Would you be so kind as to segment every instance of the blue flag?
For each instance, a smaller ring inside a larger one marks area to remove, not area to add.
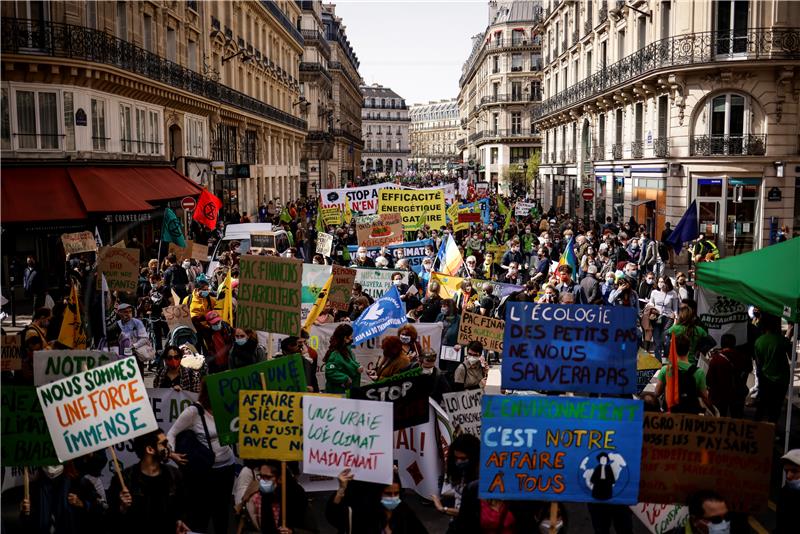
[[[386,293],[367,308],[363,312],[353,324],[353,345],[358,345],[370,339],[379,335],[389,328],[397,328],[407,323],[405,306],[400,298],[400,294],[396,286],[392,286]]]
[[[676,253],[680,253],[683,243],[696,239],[699,234],[696,201],[693,200],[689,207],[675,227],[665,242],[672,245]]]
[[[186,247],[186,243],[184,238],[182,225],[174,212],[170,208],[166,208],[164,213],[161,242],[172,242],[181,247]]]

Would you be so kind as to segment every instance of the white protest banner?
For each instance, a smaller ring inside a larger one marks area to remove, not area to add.
[[[465,433],[480,437],[481,421],[481,405],[482,391],[479,389],[443,394],[443,406],[449,417],[451,424],[458,429]]]
[[[679,526],[683,526],[688,517],[688,508],[682,505],[643,503],[629,506],[634,514],[648,529],[653,534],[664,534],[672,531]]]
[[[35,351],[33,360],[34,370],[34,385],[38,386],[50,383],[65,377],[74,375],[82,371],[96,368],[119,359],[119,355],[114,353],[95,350],[47,350],[45,351]]]
[[[333,243],[333,237],[329,234],[321,232],[317,234],[317,240],[316,253],[322,255],[326,257],[330,257]]]
[[[74,254],[85,252],[93,252],[97,250],[97,244],[93,233],[89,231],[82,232],[61,234],[61,239],[65,252],[67,256]]]
[[[467,198],[468,193],[469,179],[458,179],[458,193],[462,200]]]
[[[742,303],[716,293],[697,285],[696,291],[698,311],[698,315],[704,326],[708,328],[709,335],[721,346],[721,339],[724,334],[733,334],[736,338],[736,345],[743,345],[747,339],[747,326],[749,319],[746,306]]]
[[[396,271],[388,269],[379,269],[357,268],[356,271],[355,283],[361,284],[363,292],[367,294],[374,299],[382,297],[392,286],[392,275],[396,272],[403,274],[403,283],[408,283],[408,271]]]
[[[297,482],[301,485],[306,492],[320,492],[335,491],[338,489],[339,485],[337,478],[319,475],[310,474],[303,472],[303,465],[301,461],[300,466],[301,473],[297,478]]]
[[[394,432],[394,457],[397,461],[399,474],[403,488],[412,489],[425,498],[440,494],[438,482],[443,472],[443,463],[439,448],[440,444],[437,438],[437,414],[432,403],[429,408],[430,412],[429,422],[423,424],[399,430]]]
[[[517,201],[515,208],[515,216],[520,217],[525,217],[529,215],[531,210],[535,208],[536,204],[531,202]]]
[[[336,208],[343,211],[345,204],[345,198],[349,199],[351,210],[359,212],[363,215],[375,214],[378,207],[378,190],[386,188],[397,188],[397,185],[392,182],[386,182],[384,183],[351,188],[329,189],[320,189],[321,208]]]
[[[158,428],[136,360],[130,357],[37,387],[37,392],[57,456],[63,462],[152,431]]]
[[[182,304],[165,307],[163,310],[163,314],[169,329],[171,331],[180,326],[188,326],[192,331],[196,331],[195,327],[191,320],[190,312],[188,304]]]
[[[356,480],[385,484],[391,483],[393,468],[393,448],[391,434],[393,426],[393,404],[388,402],[357,400],[340,398],[305,396],[303,400],[303,463],[304,473],[321,475],[336,476],[346,468],[350,468]]]

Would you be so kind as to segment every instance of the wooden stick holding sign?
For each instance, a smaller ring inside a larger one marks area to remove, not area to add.
[[[115,469],[116,474],[120,482],[122,491],[128,491],[122,474],[117,456],[113,446],[109,446],[108,449],[110,450]]]
[[[281,460],[281,522],[282,528],[286,528],[286,462]],[[267,389],[265,374],[261,371],[260,376],[262,389],[266,391]],[[271,341],[272,334],[269,334],[270,339],[269,342],[271,347]]]
[[[553,501],[550,505],[550,510],[549,519],[550,523],[549,528],[549,534],[556,534],[557,531],[556,526],[558,518],[558,503]]]
[[[30,502],[30,490],[29,486],[30,486],[28,466],[24,466],[23,469],[23,500]],[[24,515],[30,515],[30,509],[28,506],[28,509],[24,511]]]

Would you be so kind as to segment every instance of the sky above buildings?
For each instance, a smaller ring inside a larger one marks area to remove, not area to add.
[[[486,29],[488,18],[488,6],[486,1],[370,0],[334,0],[337,15],[342,17],[348,37],[360,61],[360,73],[366,84],[378,83],[391,88],[410,104],[457,97],[461,67],[471,51],[471,36]]]

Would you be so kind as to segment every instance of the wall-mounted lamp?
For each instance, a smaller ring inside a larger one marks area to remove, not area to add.
[[[623,177],[626,178],[630,178],[631,176],[631,166],[624,166],[623,169]]]
[[[776,175],[779,179],[784,177],[785,165],[783,161],[775,161],[774,164],[776,171]]]
[[[238,56],[243,56],[242,61],[246,63],[252,59],[252,55],[248,54],[246,49],[243,48],[233,54],[222,58],[222,64],[224,64],[228,61]]]

